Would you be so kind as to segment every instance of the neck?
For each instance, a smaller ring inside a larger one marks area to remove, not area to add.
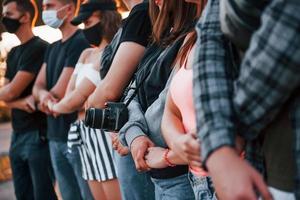
[[[18,31],[15,33],[19,40],[20,40],[21,44],[24,44],[25,43],[34,37],[34,35],[32,31],[31,26],[30,28],[28,27],[20,27]]]
[[[104,49],[108,44],[107,40],[103,39],[102,40],[99,46],[97,47],[100,49]]]
[[[60,29],[62,33],[62,41],[65,41],[71,37],[78,29],[77,27],[70,24],[71,23],[65,23],[67,24],[63,24],[60,28]]]
[[[131,9],[138,4],[142,3],[144,1],[142,0],[127,0],[126,3],[125,3],[129,10],[133,10]]]

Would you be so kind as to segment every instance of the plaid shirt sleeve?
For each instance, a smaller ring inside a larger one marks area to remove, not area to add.
[[[234,103],[241,125],[241,134],[246,138],[251,140],[255,138],[260,131],[274,118],[282,106],[299,85],[300,81],[300,37],[299,33],[300,27],[300,2],[296,0],[273,0],[263,13],[262,20],[262,24],[259,30],[254,34],[249,48],[241,65],[240,74],[235,86]]]
[[[232,100],[233,86],[233,80],[237,71],[233,66],[230,48],[230,44],[226,39],[221,31],[219,16],[219,0],[209,0],[203,14],[196,27],[198,37],[193,70],[194,74],[193,80],[194,82],[194,100],[195,104],[198,135],[201,141],[201,154],[205,168],[205,161],[212,152],[218,148],[226,145],[231,146],[235,146],[235,134],[236,130],[234,116],[234,112]]]

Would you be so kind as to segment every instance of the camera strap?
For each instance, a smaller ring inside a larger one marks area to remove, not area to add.
[[[135,97],[137,95],[138,91],[143,84],[146,79],[150,73],[151,70],[148,70],[147,72],[138,85],[134,88],[134,91],[132,95],[130,97],[125,103],[125,107],[127,108],[131,102]],[[131,89],[133,89],[133,88],[129,87],[129,91]],[[130,84],[131,85],[134,83]]]

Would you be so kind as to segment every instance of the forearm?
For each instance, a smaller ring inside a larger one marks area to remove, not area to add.
[[[122,93],[119,93],[117,92],[109,86],[109,83],[105,82],[101,82],[97,87],[94,92],[93,95],[93,99],[92,106],[96,108],[104,108],[106,102],[113,102],[118,101],[121,96]]]
[[[144,114],[138,101],[137,97],[135,97],[129,105],[128,108],[129,118],[128,122],[124,125],[120,131],[120,140],[124,145],[129,146],[130,146],[133,140],[138,137],[142,136],[146,136],[146,134],[145,134],[148,130],[147,122],[146,122]],[[127,99],[131,96],[134,91],[130,90],[127,95],[125,99]]]
[[[11,90],[9,86],[10,85],[7,85],[3,86],[0,90],[0,100],[7,102],[12,101],[18,97],[17,94],[16,94],[12,91]]]
[[[201,142],[201,156],[205,164],[206,160],[211,153],[223,146],[229,146],[234,147],[235,143],[236,124],[235,123],[235,115],[232,98],[233,94],[233,81],[237,72],[233,65],[229,43],[221,31],[219,17],[219,1],[215,0],[208,1],[206,16],[199,23],[202,25],[197,25],[197,31],[202,33],[198,41],[197,39],[197,47],[193,70],[194,74],[194,87],[193,89],[196,114],[197,128],[197,134]],[[206,50],[210,48],[210,52]],[[203,29],[199,27],[205,27]]]
[[[71,113],[76,111],[82,108],[87,98],[88,97],[84,96],[77,92],[73,91],[66,96],[58,103],[53,105],[53,111],[57,113],[64,114]]]
[[[189,164],[185,162],[181,157],[177,155],[174,151],[170,150],[168,154],[168,159],[172,164],[177,165],[186,165]]]
[[[174,142],[173,144],[174,139],[179,137],[183,135],[181,134],[185,134],[184,128],[182,124],[182,122],[179,118],[166,108],[164,112],[164,113],[161,126],[162,132],[162,134],[167,144],[170,149],[176,148]]]
[[[6,105],[11,109],[21,109],[22,108],[21,101],[23,101],[26,99],[24,98],[25,99],[20,99],[13,101],[5,102]]]
[[[48,92],[44,86],[36,84],[33,88],[32,94],[34,98],[37,102],[40,102],[40,98],[46,93],[48,93]]]

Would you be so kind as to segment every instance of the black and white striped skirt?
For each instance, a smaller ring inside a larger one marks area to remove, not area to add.
[[[70,147],[74,146],[74,145],[78,147],[81,159],[82,167],[82,175],[85,180],[105,181],[117,178],[115,163],[112,156],[113,149],[112,148],[112,142],[109,133],[103,131],[98,129],[93,129],[86,127],[82,121],[74,123],[71,127],[68,138],[68,146]]]

